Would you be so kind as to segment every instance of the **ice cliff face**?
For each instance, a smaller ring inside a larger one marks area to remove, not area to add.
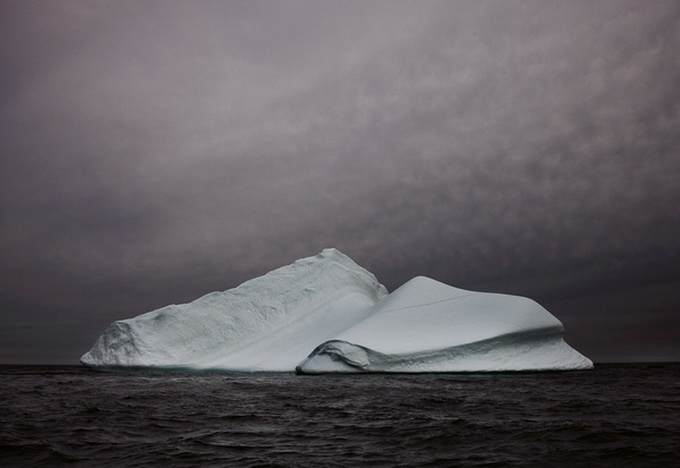
[[[318,345],[365,318],[371,307],[388,293],[372,274],[335,249],[326,249],[317,256],[299,260],[227,291],[211,293],[187,304],[168,306],[130,319],[114,322],[95,343],[92,349],[81,358],[81,362],[90,366],[127,366],[228,369],[250,371],[290,371]]]
[[[583,369],[592,367],[592,362],[567,345],[562,338],[562,324],[537,303],[522,297],[464,291],[424,277],[415,277],[390,295],[372,274],[335,249],[326,249],[317,256],[299,260],[227,291],[211,293],[188,304],[168,306],[130,319],[114,322],[81,359],[82,363],[94,367],[141,367],[262,371],[296,371],[300,373],[367,372],[462,372]]]

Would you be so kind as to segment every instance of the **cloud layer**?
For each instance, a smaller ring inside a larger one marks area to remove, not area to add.
[[[21,301],[62,310],[48,316],[99,324],[236,284],[328,246],[336,246],[376,274],[391,289],[419,273],[456,285],[504,290],[556,303],[680,280],[680,183],[680,87],[680,7],[676,1],[655,1],[653,6],[632,1],[564,2],[526,1],[449,2],[261,1],[24,2],[10,1],[2,4],[0,43],[3,74],[0,80],[0,243],[2,294],[11,304]]]

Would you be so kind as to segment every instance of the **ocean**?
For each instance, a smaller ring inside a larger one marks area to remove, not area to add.
[[[0,466],[223,466],[246,467],[470,466],[629,466],[680,466],[680,363],[654,364],[599,364],[594,370],[562,373],[385,375],[381,374],[308,376],[271,373],[98,372],[79,366],[0,366]]]

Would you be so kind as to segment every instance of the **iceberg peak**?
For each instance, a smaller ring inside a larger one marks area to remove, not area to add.
[[[82,364],[97,367],[143,366],[200,369],[265,370],[291,370],[320,342],[331,338],[351,324],[362,319],[370,307],[387,295],[387,290],[373,275],[336,249],[325,249],[318,255],[301,259],[243,283],[234,289],[207,294],[190,303],[165,307],[128,319],[114,322],[99,338],[90,351],[81,358]]]
[[[337,249],[335,248],[324,248],[320,253],[316,255],[316,258],[332,258],[334,257],[349,258]]]

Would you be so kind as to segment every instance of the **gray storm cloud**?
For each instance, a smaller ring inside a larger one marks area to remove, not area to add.
[[[680,230],[679,80],[680,8],[675,1],[627,2],[462,1],[458,2],[269,2],[258,1],[8,2],[2,3],[0,102],[2,292],[9,302],[61,309],[50,315],[104,322],[230,286],[331,245],[340,248],[393,288],[418,273],[460,286],[500,289],[560,302],[680,280],[678,234]],[[679,300],[664,295],[667,311]]]

